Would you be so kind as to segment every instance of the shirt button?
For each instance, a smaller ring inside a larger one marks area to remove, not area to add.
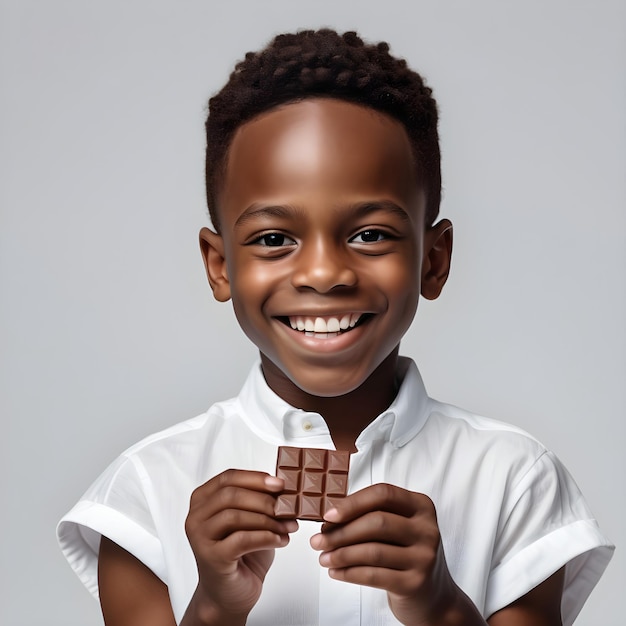
[[[313,426],[311,422],[307,420],[306,420],[302,422],[302,429],[307,432],[312,430]]]

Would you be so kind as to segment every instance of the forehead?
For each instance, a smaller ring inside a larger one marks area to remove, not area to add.
[[[402,124],[387,115],[366,107],[334,99],[309,99],[278,107],[260,115],[240,127],[234,136],[229,149],[221,193],[220,204],[228,221],[253,203],[264,202],[297,204],[298,200],[332,202],[381,199],[391,200],[406,205],[417,202],[422,195],[415,176],[415,166],[408,137]]]

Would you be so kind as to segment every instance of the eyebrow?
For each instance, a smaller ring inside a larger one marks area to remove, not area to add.
[[[410,221],[410,217],[407,211],[394,202],[387,200],[382,200],[380,201],[369,201],[352,205],[355,212],[358,217],[364,217],[372,213],[382,211],[394,215],[407,222]]]
[[[236,219],[234,226],[237,227],[242,225],[251,220],[264,217],[285,218],[290,217],[300,212],[295,208],[290,206],[274,205],[265,206],[265,205],[252,204]]]
[[[290,205],[268,205],[252,204],[239,216],[235,222],[234,227],[239,227],[251,220],[267,217],[280,218],[287,218],[297,216],[302,212],[297,208]],[[357,203],[349,207],[355,214],[355,216],[360,218],[376,212],[382,211],[396,216],[405,222],[410,222],[410,217],[407,211],[394,202],[387,200],[369,201]]]

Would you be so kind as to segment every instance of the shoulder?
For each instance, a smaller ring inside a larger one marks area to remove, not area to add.
[[[444,420],[450,425],[465,427],[477,433],[485,433],[486,436],[493,435],[497,435],[505,437],[510,434],[513,439],[520,438],[533,442],[537,445],[541,445],[533,436],[524,430],[516,426],[501,420],[495,419],[471,412],[454,405],[430,399],[431,416]]]
[[[430,437],[436,437],[455,445],[455,451],[464,456],[477,456],[483,461],[496,457],[509,463],[522,462],[527,468],[550,451],[540,441],[524,430],[506,422],[476,414],[453,405],[431,400],[429,416],[424,428],[425,434]]]
[[[129,447],[120,454],[118,462],[128,461],[133,463],[171,456],[182,459],[193,457],[194,454],[206,453],[207,448],[219,433],[225,429],[235,427],[241,414],[238,410],[237,399],[235,398],[215,403],[205,412],[192,418],[179,422],[145,437]]]
[[[164,553],[163,538],[177,546],[184,540],[183,524],[192,490],[205,480],[205,476],[224,460],[227,448],[214,441],[214,435],[230,428],[238,422],[234,402],[230,400],[214,405],[205,413],[150,435],[125,450],[99,475],[69,512],[64,515],[57,527],[57,537],[64,555],[87,587],[96,596],[98,592],[97,571],[97,557],[101,536],[106,536],[145,564],[163,580],[167,580],[167,560]]]
[[[235,399],[217,403],[204,413],[147,436],[125,450],[112,461],[87,489],[77,506],[91,505],[101,505],[120,511],[147,511],[170,493],[186,493],[204,481],[208,466],[221,463],[225,448],[221,443],[225,430],[237,430],[238,416]]]

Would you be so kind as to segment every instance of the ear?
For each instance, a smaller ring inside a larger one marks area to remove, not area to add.
[[[424,298],[434,300],[439,296],[449,274],[451,260],[453,235],[452,225],[449,220],[445,219],[426,229],[424,237],[424,250],[422,264],[421,287],[421,293]]]
[[[221,236],[207,228],[202,228],[199,235],[200,245],[208,280],[216,300],[223,302],[227,301],[231,298],[230,284],[228,276],[227,267],[224,251],[224,242]]]

